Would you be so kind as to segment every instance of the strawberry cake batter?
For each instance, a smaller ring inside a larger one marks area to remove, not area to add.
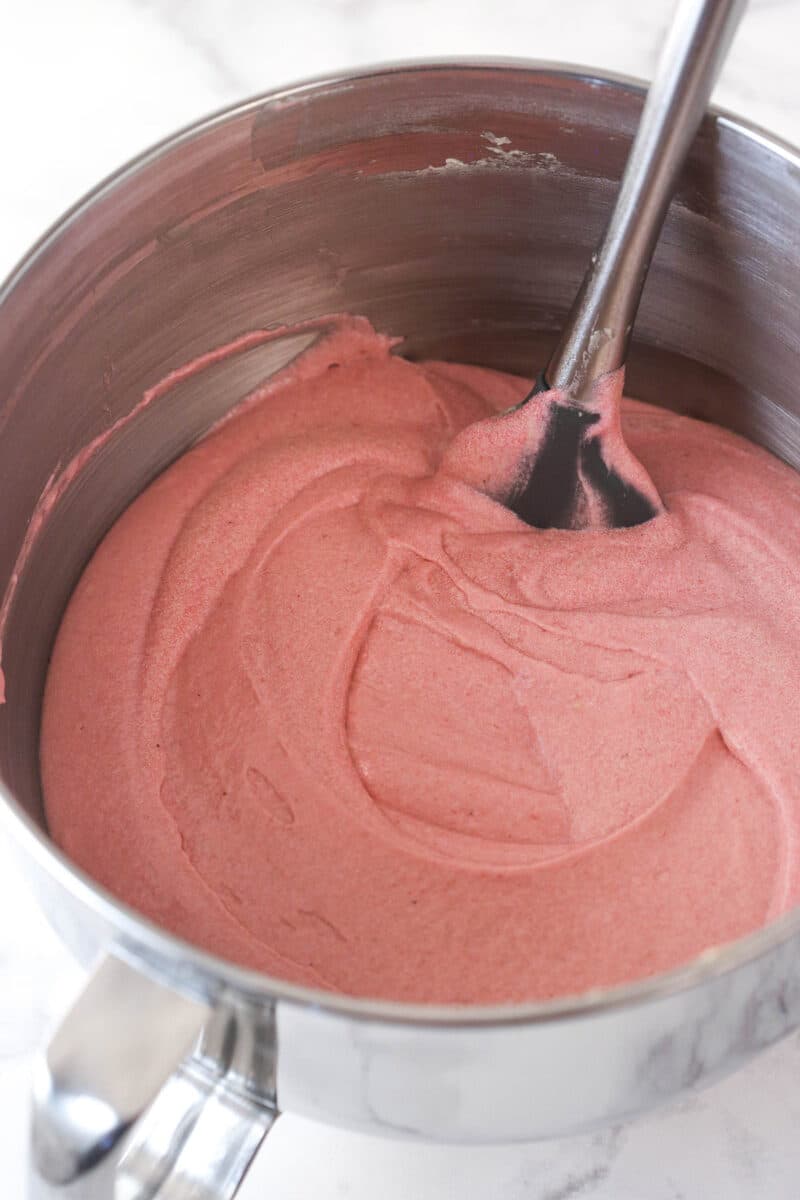
[[[349,994],[413,1001],[478,1003],[554,997],[657,973],[765,923],[800,899],[800,477],[766,452],[720,428],[626,399],[621,407],[625,438],[663,496],[667,512],[631,530],[532,530],[494,498],[536,427],[535,402],[503,422],[491,417],[523,398],[526,381],[474,366],[406,362],[365,321],[347,320],[148,487],[105,537],[76,588],[57,638],[45,695],[40,759],[51,833],[70,856],[116,895],[192,942],[281,978]]]

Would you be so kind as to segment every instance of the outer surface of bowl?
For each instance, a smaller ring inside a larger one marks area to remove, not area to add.
[[[77,873],[35,829],[42,821],[37,756],[39,704],[49,651],[63,606],[92,548],[132,496],[216,418],[301,347],[297,341],[250,349],[181,383],[127,421],[146,390],[188,360],[252,330],[346,310],[366,314],[378,328],[404,335],[408,353],[455,357],[530,373],[543,361],[606,215],[642,103],[638,87],[565,69],[515,64],[403,66],[304,86],[213,118],[159,148],[99,189],[40,244],[8,284],[0,311],[0,474],[4,520],[0,529],[0,590],[8,588],[2,635],[7,702],[0,710],[0,770],[9,798],[2,803],[28,877],[52,923],[85,962],[109,947],[160,980],[229,1014],[240,1051],[222,1065],[212,1031],[199,1057],[235,1071],[249,1097],[345,1125],[447,1140],[512,1140],[554,1135],[632,1113],[725,1070],[800,1024],[800,920],[797,915],[669,976],[564,1003],[493,1010],[446,1010],[351,1001],[282,984],[205,955],[148,924]],[[671,390],[683,410],[733,426],[800,467],[800,324],[798,318],[800,167],[796,154],[725,118],[707,119],[691,156],[647,285],[628,382],[633,394],[658,403]],[[69,466],[81,449],[122,421],[73,479]],[[47,516],[31,539],[34,515]]]

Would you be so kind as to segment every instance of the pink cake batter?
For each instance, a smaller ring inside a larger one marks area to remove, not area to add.
[[[291,980],[353,994],[436,1002],[496,1002],[549,997],[649,975],[761,925],[800,899],[800,704],[800,479],[787,466],[729,432],[632,401],[623,404],[625,436],[664,498],[669,512],[632,530],[579,532],[535,531],[485,494],[498,459],[475,451],[526,435],[520,424],[473,424],[522,398],[526,382],[484,369],[434,362],[416,365],[390,354],[392,343],[356,320],[332,335],[148,487],[106,536],[75,590],[56,643],[43,707],[42,766],[48,817],[55,840],[104,886],[163,925],[212,951]]]

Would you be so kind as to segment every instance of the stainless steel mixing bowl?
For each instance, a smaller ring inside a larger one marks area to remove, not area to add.
[[[7,591],[2,658],[8,700],[0,710],[1,810],[26,877],[57,932],[94,974],[40,1061],[35,1090],[33,1154],[40,1179],[87,1197],[91,1192],[122,1197],[230,1197],[278,1111],[289,1110],[354,1128],[428,1139],[490,1141],[544,1138],[630,1115],[726,1072],[800,1025],[800,912],[665,977],[544,1005],[458,1010],[355,1001],[284,984],[201,952],[149,924],[82,875],[50,844],[43,816],[37,761],[39,705],[50,646],[66,599],[95,543],[137,491],[251,387],[299,349],[298,339],[252,348],[173,386],[114,432],[72,479],[68,465],[79,450],[133,410],[147,389],[190,358],[248,331],[343,310],[366,314],[377,327],[404,335],[406,352],[456,357],[531,373],[545,358],[611,202],[641,105],[642,90],[632,83],[579,70],[520,62],[403,65],[311,83],[258,99],[198,125],[139,159],[82,202],[33,250],[4,288],[0,313],[0,592]],[[633,394],[732,426],[800,467],[800,159],[795,151],[719,113],[706,119],[684,174],[647,284],[628,381]]]

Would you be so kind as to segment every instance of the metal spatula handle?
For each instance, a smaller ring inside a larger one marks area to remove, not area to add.
[[[680,169],[704,113],[720,67],[746,5],[746,0],[680,0],[645,106],[610,221],[574,301],[556,349],[543,373],[547,386],[568,391],[579,402],[596,378],[623,366],[644,282]]]

